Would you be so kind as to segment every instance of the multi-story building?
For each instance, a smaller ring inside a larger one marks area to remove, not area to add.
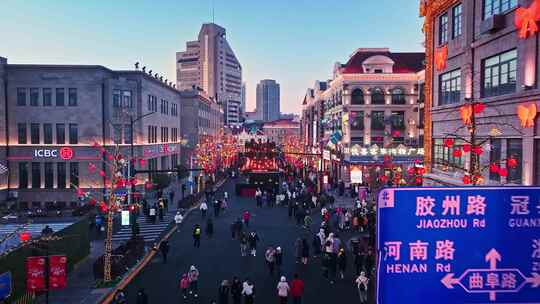
[[[189,90],[198,87],[202,88],[208,95],[223,104],[226,125],[236,125],[240,122],[242,86],[242,68],[234,52],[226,39],[226,30],[216,24],[210,23],[208,24],[203,24],[198,36],[198,40],[192,41],[186,43],[186,51],[176,53],[177,71],[177,87],[182,90]]]
[[[511,0],[507,1],[493,0],[433,0],[421,2],[421,15],[425,17],[424,31],[426,36],[426,95],[425,164],[430,173],[425,180],[431,184],[463,185],[474,178],[487,184],[540,184],[540,127],[536,118],[537,101],[540,97],[538,82],[540,71],[537,58],[540,50],[536,30],[536,21],[523,22],[515,9],[519,6],[528,9],[532,4],[539,5],[538,1],[526,0]],[[473,154],[464,152],[465,145],[482,147]],[[470,144],[473,127],[476,139]],[[513,165],[507,165],[507,159],[513,159]],[[475,107],[474,111],[467,113],[471,106]],[[472,172],[473,176],[466,175]]]
[[[277,143],[278,145],[282,143],[288,137],[300,139],[300,123],[292,120],[285,119],[275,120],[276,121],[267,122],[263,124],[263,132],[266,137],[271,141]]]
[[[241,92],[241,113],[243,118],[246,112],[246,98],[247,100],[246,82],[242,83]]]
[[[380,171],[385,155],[392,156],[394,163],[410,164],[418,159],[423,152],[423,148],[419,147],[419,136],[421,127],[419,108],[419,93],[423,75],[423,67],[424,53],[395,53],[385,48],[357,49],[345,64],[336,63],[332,79],[326,82],[317,82],[314,88],[308,90],[303,102],[304,107],[302,121],[303,138],[307,145],[307,149],[315,153],[323,153],[324,167],[330,177],[331,182],[342,180],[347,183],[350,179],[350,170],[352,166],[358,167],[366,177]]]
[[[76,188],[97,190],[104,187],[104,179],[88,168],[90,163],[101,169],[108,169],[103,163],[100,146],[111,152],[118,145],[121,153],[127,157],[131,155],[131,143],[133,143],[133,157],[147,161],[137,162],[136,169],[155,169],[171,168],[179,162],[180,148],[180,96],[176,90],[162,81],[141,71],[114,71],[99,65],[66,65],[8,64],[6,59],[0,57],[0,83],[3,83],[0,96],[2,115],[0,119],[2,130],[2,162],[9,170],[8,174],[2,174],[2,189],[9,194],[8,201],[17,203],[22,208],[42,206],[62,206],[77,203]],[[137,176],[142,183],[147,176]]]
[[[265,79],[260,81],[257,85],[256,94],[256,110],[261,120],[267,122],[276,120],[280,119],[280,85],[274,80],[269,79]]]

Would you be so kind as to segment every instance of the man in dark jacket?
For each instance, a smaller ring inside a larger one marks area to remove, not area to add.
[[[170,248],[169,244],[167,240],[165,240],[160,244],[160,248],[163,258],[163,263],[167,264],[167,256]]]

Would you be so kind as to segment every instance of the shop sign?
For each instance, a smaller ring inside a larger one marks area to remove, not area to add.
[[[380,148],[376,145],[369,147],[361,147],[358,145],[354,145],[350,150],[351,156],[366,156],[370,155],[372,156],[385,155],[408,156],[419,156],[424,155],[424,148],[412,148],[401,145],[395,148]]]
[[[350,173],[350,179],[352,184],[361,184],[363,181],[363,173],[361,169],[357,167],[352,167]]]
[[[45,149],[47,148],[34,149],[33,156],[35,158],[57,158],[59,157],[64,160],[70,160],[74,157],[74,152],[72,148],[70,147],[61,147],[63,148],[55,149]]]
[[[165,154],[173,153],[177,153],[179,149],[179,145],[175,144],[171,145],[167,144],[164,144],[160,145],[155,145],[149,146],[144,149],[144,156],[146,157]]]
[[[323,150],[323,159],[326,160],[330,160],[331,158],[330,151],[326,150]]]
[[[328,184],[328,177],[329,176],[325,175],[323,177],[323,182],[324,184]]]

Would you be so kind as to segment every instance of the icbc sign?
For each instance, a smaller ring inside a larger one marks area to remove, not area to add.
[[[73,157],[74,153],[72,148],[68,147],[63,147],[59,149],[35,149],[34,151],[34,155],[32,155],[36,158],[57,158],[59,157],[64,160],[71,160]]]

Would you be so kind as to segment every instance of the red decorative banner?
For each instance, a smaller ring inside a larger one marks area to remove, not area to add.
[[[445,45],[435,49],[435,66],[437,71],[441,71],[445,69],[447,65],[448,51],[448,47],[449,46]]]
[[[26,290],[29,292],[37,292],[45,290],[45,257],[37,256],[32,257],[28,257],[26,261],[27,278],[26,281]]]
[[[65,255],[56,255],[54,256],[49,256],[49,289],[53,290],[56,289],[64,289],[67,285],[67,272],[66,268],[67,258]]]
[[[518,30],[518,38],[525,39],[536,34],[539,30],[537,23],[538,20],[540,20],[540,0],[535,0],[528,8],[520,7],[516,10],[514,22],[516,27]]]

